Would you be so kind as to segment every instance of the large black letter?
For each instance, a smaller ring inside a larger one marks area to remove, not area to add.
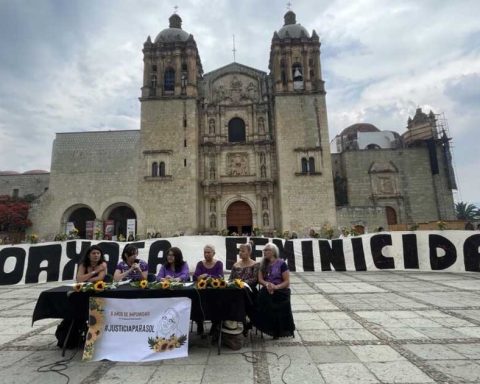
[[[257,258],[262,258],[263,254],[262,250],[257,250],[256,247],[258,245],[265,245],[269,242],[269,238],[253,237],[249,238],[251,239],[249,240],[253,242],[253,245],[251,257],[255,262]]]
[[[346,271],[345,259],[343,249],[343,239],[337,239],[332,241],[332,245],[331,247],[328,240],[319,240],[320,259],[322,271],[331,271],[331,265],[333,265],[335,271]]]
[[[385,257],[382,252],[382,251],[385,246],[392,245],[392,240],[391,235],[385,234],[378,234],[380,235],[375,235],[371,237],[370,242],[372,256],[375,266],[379,269],[391,269],[395,268],[394,261],[393,257]]]
[[[430,234],[429,238],[430,262],[432,270],[442,270],[447,268],[454,264],[457,258],[456,253],[456,249],[453,243],[444,237],[436,234]],[[445,255],[440,257],[437,256],[437,248],[441,248],[445,251]]]
[[[83,241],[81,243],[81,248],[80,253],[76,253],[76,247],[77,241],[70,241],[66,243],[66,255],[69,260],[65,265],[63,269],[62,276],[62,280],[70,280],[75,278],[74,274],[76,265],[78,264],[85,253],[87,248],[89,247],[91,243]]]
[[[172,247],[170,242],[166,240],[159,240],[154,242],[150,245],[148,261],[148,272],[155,274],[157,269],[157,265],[165,262],[166,258],[166,252]],[[162,256],[160,259],[158,255],[162,251]]]
[[[116,267],[119,261],[119,245],[118,243],[110,242],[101,242],[97,244],[103,251],[105,255],[108,255],[107,268],[109,274],[112,275],[114,274]]]
[[[53,245],[29,247],[29,253],[27,269],[25,280],[25,283],[38,283],[38,278],[41,271],[47,271],[47,281],[58,281],[59,279],[61,254],[62,252],[62,248],[60,244],[53,244]],[[40,267],[41,261],[47,261],[47,267]]]
[[[24,249],[17,247],[11,247],[0,250],[0,285],[9,285],[16,284],[22,280],[26,254]],[[16,258],[15,267],[11,272],[7,273],[5,271],[5,266],[6,260],[10,257]]]
[[[480,272],[480,254],[479,250],[480,244],[480,234],[476,234],[469,237],[465,240],[463,249],[464,255],[465,271],[473,271]]]
[[[247,242],[247,238],[243,237],[227,237],[226,239],[225,237],[226,257],[226,269],[230,271],[233,265],[237,260],[238,249],[237,244],[244,244]]]
[[[362,237],[353,237],[351,238],[354,261],[356,271],[365,271],[367,270],[365,260],[364,250]]]
[[[407,269],[419,269],[418,251],[417,246],[417,238],[415,234],[404,234],[402,237],[403,248],[404,268]]]
[[[289,270],[293,272],[296,271],[296,267],[294,249],[293,242],[289,240],[287,240],[283,243],[280,239],[273,239],[272,242],[278,247],[280,255],[279,257],[286,261],[288,266]],[[313,255],[312,257],[312,261],[311,262],[313,266]]]

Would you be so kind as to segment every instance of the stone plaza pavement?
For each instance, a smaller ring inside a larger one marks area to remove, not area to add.
[[[241,351],[236,352],[224,350],[219,357],[209,342],[191,334],[188,358],[149,363],[81,362],[81,351],[67,350],[66,358],[74,357],[64,366],[59,365],[49,368],[63,370],[72,383],[212,383],[283,383],[343,383],[480,383],[480,273],[412,272],[373,272],[306,272],[292,273],[292,304],[297,330],[294,338],[277,340],[253,334]],[[35,303],[40,291],[61,283],[0,287],[0,383],[67,383],[67,377],[51,371],[42,373],[36,371],[41,367],[62,360],[54,334],[58,320],[50,319],[40,321],[31,327],[31,317]]]

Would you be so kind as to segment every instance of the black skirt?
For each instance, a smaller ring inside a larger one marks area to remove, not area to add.
[[[257,310],[253,320],[257,329],[273,337],[286,337],[293,336],[295,328],[291,307],[290,296],[290,289],[285,289],[277,290],[271,295],[264,286],[260,291],[258,295]]]

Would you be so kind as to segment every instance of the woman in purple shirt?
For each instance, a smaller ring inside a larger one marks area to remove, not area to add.
[[[138,259],[138,251],[137,247],[132,244],[128,244],[124,249],[122,256],[122,260],[117,266],[114,275],[114,280],[117,281],[130,279],[133,281],[137,281],[147,279],[148,273],[148,265],[145,261]]]
[[[204,279],[211,277],[216,278],[223,277],[224,273],[223,268],[223,263],[219,260],[214,259],[215,249],[213,245],[206,245],[204,248],[204,260],[198,262],[193,276],[193,280]]]
[[[165,264],[161,266],[161,268],[157,276],[157,281],[165,279],[182,282],[186,282],[190,279],[188,264],[183,260],[183,256],[181,250],[177,247],[172,247],[167,251],[167,255]]]
[[[268,243],[264,248],[264,257],[261,263],[258,275],[258,282],[262,287],[258,296],[258,305],[254,323],[258,329],[276,339],[282,337],[293,336],[295,328],[291,308],[289,282],[289,272],[287,264],[279,257],[279,252],[277,246],[272,243]]]
[[[195,281],[199,279],[205,279],[210,277],[214,278],[218,278],[223,277],[224,273],[223,268],[223,263],[219,260],[214,259],[215,251],[215,247],[212,245],[206,245],[204,248],[204,260],[198,262],[193,276],[193,280]],[[215,321],[212,321],[212,326],[210,332],[211,336],[217,337],[219,330],[219,322]],[[204,329],[203,322],[197,321],[197,334],[203,337]]]

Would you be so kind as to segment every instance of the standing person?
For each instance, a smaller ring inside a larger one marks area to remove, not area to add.
[[[181,250],[177,247],[171,247],[167,252],[166,262],[161,267],[156,279],[159,281],[163,279],[173,280],[174,281],[186,282],[190,279],[189,272],[189,268],[187,263],[183,260],[183,256]]]
[[[147,279],[148,273],[148,265],[145,261],[138,259],[138,250],[133,244],[128,244],[124,249],[122,256],[122,260],[117,266],[114,275],[114,280],[117,281],[129,279],[133,281],[137,281]]]
[[[94,282],[99,281],[104,279],[107,271],[107,264],[104,255],[103,251],[100,247],[96,245],[92,245],[87,249],[85,254],[81,261],[77,272],[76,281],[79,282]]]
[[[272,243],[268,243],[264,248],[264,256],[261,262],[258,277],[259,283],[262,287],[259,293],[257,311],[254,321],[255,326],[260,330],[276,339],[294,335],[295,326],[291,309],[289,282],[289,272],[287,264],[279,257],[279,252],[277,246]]]
[[[215,278],[221,278],[224,274],[222,261],[214,259],[215,251],[215,247],[212,245],[205,245],[204,250],[204,260],[199,261],[196,266],[193,276],[194,281],[201,279],[205,279],[210,277]],[[197,320],[197,335],[204,335],[204,329],[203,322]],[[212,327],[210,333],[213,335],[216,331],[218,334],[219,330],[218,327],[219,323],[212,321]]]

